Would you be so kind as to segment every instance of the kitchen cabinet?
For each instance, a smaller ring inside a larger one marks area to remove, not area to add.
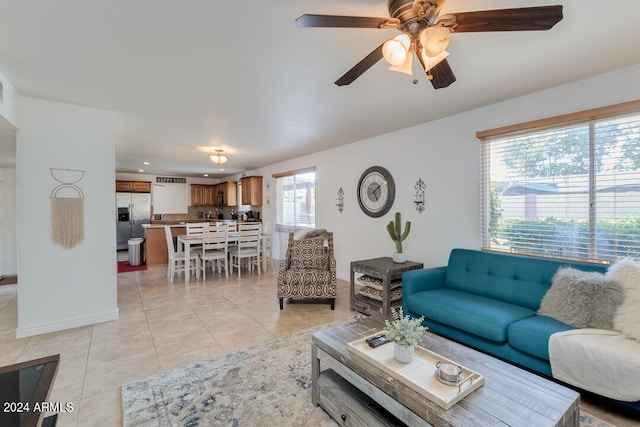
[[[237,182],[225,182],[216,184],[215,188],[216,200],[216,206],[230,207],[237,206]]]
[[[242,202],[242,205],[262,205],[262,176],[253,176],[241,178],[242,190],[241,198]]]
[[[151,182],[143,181],[116,181],[116,192],[130,192],[147,193],[151,193]]]
[[[215,206],[215,185],[191,184],[191,206]]]

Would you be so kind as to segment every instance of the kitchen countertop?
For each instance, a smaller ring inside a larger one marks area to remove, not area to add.
[[[142,224],[143,228],[163,228],[165,224],[171,227],[182,227],[186,226],[186,223],[193,223],[208,222],[214,225],[218,222],[234,222],[239,223],[252,222],[254,221],[242,221],[226,219],[220,220],[216,220],[196,219],[192,219],[183,221],[171,220],[153,220],[151,224]]]

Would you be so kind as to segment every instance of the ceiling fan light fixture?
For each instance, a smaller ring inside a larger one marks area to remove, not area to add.
[[[382,53],[386,61],[393,66],[401,66],[406,60],[411,44],[410,38],[405,32],[391,39],[388,40],[384,43]]]
[[[211,161],[217,164],[222,164],[229,160],[228,156],[222,154],[223,150],[217,149],[216,149],[214,153],[211,153],[208,155]]]
[[[391,65],[389,69],[393,71],[394,71],[410,75],[412,75],[412,71],[413,57],[412,53],[408,53],[405,60],[402,64],[398,66],[394,65]]]
[[[427,55],[424,49],[421,52],[422,57],[425,71],[428,71],[437,65],[441,62],[448,56],[449,56],[449,52],[444,50],[437,55],[438,56],[432,57]]]
[[[446,27],[427,27],[420,32],[419,37],[420,43],[428,57],[435,58],[447,48],[450,41],[451,33]]]

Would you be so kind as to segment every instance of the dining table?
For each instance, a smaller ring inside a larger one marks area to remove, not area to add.
[[[212,236],[216,233],[206,233],[202,234],[177,235],[177,239],[178,244],[177,247],[178,252],[184,251],[186,260],[188,260],[190,256],[191,248],[194,245],[201,245],[204,241],[206,244],[206,238],[207,234],[211,234]],[[239,231],[229,231],[227,234],[227,238],[228,242],[234,242],[239,236]],[[265,244],[268,238],[267,234],[261,234],[260,244],[262,253],[264,253]],[[185,268],[185,282],[189,282],[191,273],[189,268]],[[266,257],[262,256],[262,268],[265,272],[267,268],[267,262]],[[199,278],[199,270],[196,270],[196,278]]]

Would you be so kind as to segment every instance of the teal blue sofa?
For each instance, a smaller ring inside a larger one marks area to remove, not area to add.
[[[551,285],[551,279],[559,267],[567,266],[587,271],[606,272],[606,267],[598,265],[463,249],[453,249],[447,266],[404,272],[402,284],[403,309],[406,314],[417,317],[425,315],[424,324],[434,332],[547,376],[551,376],[548,347],[549,336],[554,333],[575,328],[549,317],[536,315],[544,295]]]
[[[403,272],[402,287],[402,301],[404,313],[414,317],[425,316],[423,324],[429,327],[431,331],[552,378],[548,347],[549,338],[553,333],[574,329],[574,327],[551,318],[537,314],[543,297],[551,285],[552,278],[560,267],[570,267],[586,271],[594,271],[605,273],[607,268],[599,265],[463,249],[453,249],[446,266]],[[616,401],[639,412],[640,402],[625,402]]]

